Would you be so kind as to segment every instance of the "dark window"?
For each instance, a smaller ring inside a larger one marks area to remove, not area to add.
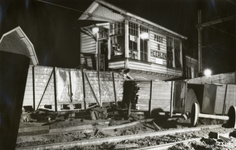
[[[181,68],[180,52],[180,41],[178,40],[174,40],[174,44],[175,54],[175,64],[176,68]]]
[[[99,33],[98,31],[99,36],[98,34],[99,39],[104,38],[108,38],[108,29],[101,26],[100,28],[99,26]]]
[[[110,35],[122,35],[124,32],[124,23],[122,22],[118,22],[114,23],[111,23],[110,26]]]
[[[124,56],[124,35],[120,35],[122,36],[111,36],[111,55],[112,59],[114,57],[120,57]]]
[[[171,38],[167,37],[167,67],[172,68],[173,66],[173,53],[172,42],[173,40]]]
[[[148,53],[148,41],[144,39],[140,39],[140,60],[143,61],[148,61],[148,57],[147,59]]]

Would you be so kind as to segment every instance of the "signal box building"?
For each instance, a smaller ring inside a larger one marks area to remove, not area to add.
[[[81,62],[97,70],[120,70],[125,69],[129,70],[129,75],[135,79],[144,80],[165,80],[182,77],[183,73],[183,66],[182,41],[187,39],[186,37],[150,21],[133,14],[101,0],[95,0],[80,17],[79,20],[90,20],[100,23],[95,23],[89,26],[83,27],[81,29],[81,36],[80,40],[81,44]]]

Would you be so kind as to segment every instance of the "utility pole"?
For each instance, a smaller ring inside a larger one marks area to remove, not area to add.
[[[207,27],[215,24],[221,23],[226,21],[231,20],[235,18],[235,14],[234,16],[229,16],[224,18],[218,19],[204,23],[202,23],[201,9],[200,11],[199,9],[198,14],[198,24],[196,26],[198,30],[198,73],[201,74],[202,72],[202,31],[203,27]]]
[[[202,72],[202,26],[197,26],[198,32],[198,74],[201,74]],[[201,10],[199,10],[198,13],[198,24],[200,25],[202,20],[201,19]]]

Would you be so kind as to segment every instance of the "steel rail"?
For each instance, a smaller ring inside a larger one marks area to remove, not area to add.
[[[105,142],[111,143],[112,142],[119,142],[125,140],[130,140],[141,139],[147,137],[161,136],[168,135],[173,135],[177,133],[182,133],[186,132],[199,131],[206,129],[212,129],[221,127],[221,125],[209,125],[211,126],[196,127],[180,129],[171,130],[146,133],[131,135],[120,136],[103,138],[93,139],[84,140],[78,141],[67,142],[55,143],[41,145],[24,147],[17,147],[16,150],[35,150],[54,149],[63,149],[70,148],[78,146],[84,146],[95,145],[99,145]]]

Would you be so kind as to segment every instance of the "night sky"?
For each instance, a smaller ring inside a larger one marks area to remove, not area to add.
[[[79,39],[80,36],[79,31],[80,27],[88,24],[91,22],[79,21],[78,20],[82,13],[93,1],[91,0],[46,0],[44,1],[71,8],[71,9],[63,8],[44,3],[36,0],[0,0],[0,36],[6,32],[18,26],[20,26],[34,45],[40,65],[74,68],[79,65],[79,52],[80,48]],[[200,8],[202,11],[202,23],[229,16],[236,15],[236,5],[233,4],[224,0],[105,0],[108,2],[139,16],[151,21],[185,36],[189,38],[183,43],[185,53],[194,57],[197,57],[197,29],[196,27],[198,18],[197,13]],[[236,29],[236,19],[217,24],[203,29],[203,67],[212,69],[214,73],[232,72],[236,70]]]

